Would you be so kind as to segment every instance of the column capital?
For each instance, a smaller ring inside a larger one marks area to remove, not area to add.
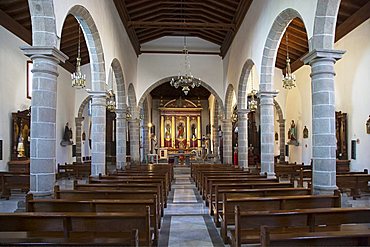
[[[313,60],[322,58],[327,59],[331,59],[335,61],[341,59],[345,51],[341,50],[327,49],[316,49],[311,51],[300,59],[303,61],[305,65],[306,64],[310,64]]]
[[[238,115],[241,115],[250,113],[252,111],[249,109],[238,109]]]
[[[259,91],[257,95],[260,98],[265,98],[269,97],[273,98],[277,96],[279,92],[280,91]]]
[[[55,47],[47,46],[21,46],[20,48],[26,56],[30,57],[32,60],[37,57],[52,57],[58,60],[58,64],[59,62],[63,62],[64,63],[69,57]]]
[[[104,98],[102,97],[106,98],[108,95],[109,94],[105,91],[94,91],[90,89],[86,89],[86,92],[91,96],[94,98]]]

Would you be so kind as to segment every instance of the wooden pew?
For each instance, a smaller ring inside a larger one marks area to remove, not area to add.
[[[370,229],[351,230],[327,231],[323,232],[285,233],[271,234],[268,227],[262,225],[261,230],[261,247],[280,246],[370,246]],[[354,228],[357,226],[351,226]]]
[[[341,199],[339,191],[335,191],[333,195],[311,195],[289,196],[263,197],[247,197],[231,196],[227,194],[223,194],[223,208],[221,217],[221,236],[226,244],[228,240],[227,237],[228,227],[235,224],[235,213],[234,215],[235,206],[239,206],[240,210],[244,211],[281,210],[292,209],[321,208],[338,207],[342,206],[341,205]]]
[[[129,199],[107,200],[76,200],[54,199],[34,199],[31,193],[26,196],[26,208],[27,212],[145,212],[149,206],[150,210],[150,222],[153,229],[154,235],[154,243],[156,243],[158,239],[160,223],[160,215],[157,214],[157,204],[155,199]]]
[[[232,246],[239,246],[242,244],[246,244],[259,243],[260,239],[260,226],[265,225],[272,229],[272,233],[288,233],[293,231],[301,233],[308,232],[314,232],[340,230],[343,224],[364,223],[370,223],[370,208],[325,208],[303,209],[285,210],[263,211],[241,211],[237,205],[235,208],[235,230],[230,230],[229,234]]]
[[[169,172],[171,180],[171,182],[174,178],[173,165],[169,164],[147,164],[149,165],[145,165],[135,166],[129,165],[125,167],[125,170],[131,170],[144,171],[148,170],[146,171],[160,172],[165,171]]]
[[[287,187],[289,188],[260,188],[256,189],[226,188],[216,186],[215,193],[214,202],[209,198],[210,202],[209,205],[213,205],[209,207],[210,212],[209,213],[214,216],[214,221],[216,226],[220,226],[220,213],[222,213],[222,202],[224,194],[228,194],[227,197],[231,196],[232,197],[242,197],[246,196],[257,197],[257,196],[261,197],[282,196],[305,195],[311,195],[311,189],[299,188]]]
[[[129,184],[145,183],[152,184],[157,184],[160,186],[161,190],[164,200],[164,206],[166,209],[167,205],[167,199],[169,192],[166,187],[164,182],[162,179],[142,178],[127,178],[109,179],[100,179],[97,177],[90,177],[89,180],[89,184],[124,184],[122,183]]]
[[[105,199],[155,199],[157,206],[157,214],[161,216],[161,206],[158,199],[158,195],[156,190],[150,189],[140,189],[118,190],[109,190],[89,191],[67,190],[60,190],[60,186],[54,186],[54,199],[59,199],[82,200]]]
[[[338,188],[342,191],[350,190],[351,192],[351,196],[355,199],[361,196],[361,192],[365,192],[369,191],[369,186],[368,184],[370,180],[370,174],[355,174],[351,173],[353,174],[337,174],[336,177],[336,181]]]
[[[0,172],[1,195],[0,198],[6,198],[7,201],[11,195],[11,190],[14,189],[19,189],[25,192],[29,191],[30,187],[30,176],[31,175],[22,173],[14,172]]]
[[[0,213],[0,233],[2,233],[0,242],[7,244],[12,242],[17,243],[31,243],[35,241],[40,240],[45,243],[60,243],[74,245],[72,243],[92,245],[96,243],[102,243],[115,245],[119,244],[124,245],[123,243],[132,244],[132,229],[138,229],[140,246],[151,246],[150,219],[148,207],[146,212],[108,213],[64,212],[66,213],[56,212],[51,213],[45,212],[37,213],[33,212],[13,213]],[[5,239],[8,234],[9,240]]]
[[[164,197],[163,192],[161,189],[160,184],[156,183],[112,183],[102,184],[104,183],[98,184],[80,184],[75,180],[73,184],[73,189],[75,190],[84,191],[88,191],[109,190],[121,190],[126,191],[124,190],[139,189],[153,189],[157,191],[159,203],[160,203],[161,209],[165,208],[164,207],[165,201],[168,197]],[[163,214],[162,210],[161,211],[162,216]]]
[[[57,171],[56,178],[58,179],[64,177],[71,178],[69,177],[77,178],[81,178],[88,177],[91,173],[91,163],[89,162],[87,163],[76,163],[70,164],[64,163],[66,164],[60,164],[58,163],[57,167]]]
[[[267,176],[264,176],[252,174],[250,172],[241,170],[235,170],[227,171],[225,174],[225,171],[215,170],[217,171],[208,171],[202,172],[199,174],[199,178],[197,182],[196,180],[196,184],[198,188],[203,187],[207,182],[207,178],[222,177],[230,177],[243,176],[241,175],[247,176],[251,178],[262,178]]]

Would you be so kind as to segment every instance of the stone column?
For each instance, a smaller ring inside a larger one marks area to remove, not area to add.
[[[131,119],[128,121],[130,133],[130,148],[131,164],[140,164],[140,135],[139,131],[140,125],[140,120],[138,119]]]
[[[146,161],[147,157],[147,156],[153,148],[154,147],[149,147],[152,145],[150,144],[151,140],[150,133],[148,125],[148,120],[146,119],[144,120],[143,133],[143,155],[142,160]]]
[[[89,91],[89,93],[92,97],[92,118],[91,116],[92,124],[91,138],[92,140],[92,148],[91,152],[92,156],[91,169],[91,175],[96,176],[100,174],[106,174],[106,101],[107,95],[105,91]]]
[[[126,163],[126,115],[125,110],[121,109],[116,109],[116,169],[121,169],[125,167]]]
[[[335,62],[341,58],[345,51],[323,49],[314,50],[302,58],[305,64],[310,64],[311,68],[312,106],[312,138],[313,148],[312,152],[313,164],[313,188],[315,194],[322,194],[331,193],[337,188],[336,183],[336,144],[335,109],[335,105],[334,78],[335,74],[334,67]]]
[[[274,166],[274,101],[273,103],[274,97],[278,94],[275,92],[259,92],[260,102],[260,107],[261,129],[261,176],[266,172],[268,177],[275,177]]]
[[[214,114],[213,121],[214,119],[212,131],[213,139],[213,152],[216,156],[219,161],[219,149],[218,151],[219,145],[218,128],[218,116]]]
[[[40,196],[47,196],[52,195],[55,181],[56,153],[56,145],[58,145],[60,140],[56,140],[56,119],[58,66],[59,62],[64,62],[68,57],[54,47],[36,47],[28,46],[21,48],[25,55],[30,57],[33,62],[33,70],[31,112],[31,126],[30,161],[30,193]]]
[[[251,111],[248,109],[239,109],[238,112],[238,160],[239,166],[246,168],[248,167],[248,113]]]
[[[232,123],[231,119],[223,119],[222,121],[223,141],[223,163],[226,164],[232,164]]]
[[[81,139],[82,131],[82,121],[85,119],[82,117],[77,117],[75,118],[76,134],[76,162],[78,163],[82,163],[82,154],[81,149],[82,151],[81,143],[82,143]]]
[[[280,141],[280,155],[279,159],[280,163],[284,163],[285,161],[285,119],[279,119]]]

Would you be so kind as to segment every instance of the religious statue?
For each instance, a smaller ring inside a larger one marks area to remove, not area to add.
[[[158,147],[158,143],[156,135],[153,133],[151,137],[152,143],[152,149],[153,147],[156,155],[157,153]]]
[[[172,138],[171,137],[171,128],[170,124],[166,124],[165,131],[165,137],[168,139]]]
[[[292,120],[290,128],[288,132],[288,138],[290,139],[288,143],[288,144],[297,145],[298,147],[297,134],[297,128],[295,123],[294,120]]]
[[[191,137],[192,139],[196,139],[196,125],[194,124],[192,124],[191,129],[191,134],[192,132]]]
[[[304,126],[303,133],[303,138],[308,138],[308,130],[306,126]]]
[[[69,126],[68,121],[65,126],[64,135],[63,133],[63,138],[60,144],[63,146],[70,145],[74,144],[73,143],[71,139],[72,139],[72,130]]]
[[[370,134],[370,115],[369,118],[367,121],[366,126],[367,134]]]
[[[180,122],[177,128],[178,129],[177,138],[183,138],[184,136],[184,127],[182,122]]]

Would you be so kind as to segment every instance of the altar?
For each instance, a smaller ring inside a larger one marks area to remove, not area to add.
[[[185,162],[185,165],[190,166],[190,159],[191,157],[197,155],[194,153],[185,153],[177,152],[179,153],[174,153],[168,154],[169,159],[170,158],[173,158],[174,160],[174,165],[178,165],[181,160],[182,157]]]

